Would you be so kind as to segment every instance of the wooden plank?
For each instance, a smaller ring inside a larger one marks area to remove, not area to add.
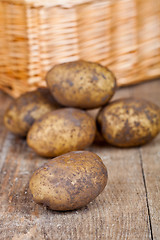
[[[5,163],[3,167],[2,175],[1,204],[2,205],[0,218],[3,226],[0,239],[30,239],[31,235],[35,239],[60,239],[64,240],[69,239],[82,239],[86,240],[99,239],[149,239],[149,234],[148,217],[141,168],[137,149],[124,150],[107,147],[91,147],[90,150],[95,152],[100,155],[108,168],[109,176],[108,186],[102,194],[94,201],[86,207],[80,210],[64,213],[59,213],[48,210],[44,207],[36,204],[31,200],[31,196],[28,192],[28,181],[34,169],[41,165],[44,161],[27,148],[26,143],[22,140],[13,138],[11,141],[13,146],[7,155]]]
[[[150,81],[146,83],[144,83],[130,87],[131,89],[132,95],[136,97],[143,98],[156,104],[159,106],[160,106],[160,79],[157,80],[151,81]]]
[[[152,231],[153,239],[155,240],[159,240],[160,238],[160,133],[153,141],[146,145],[142,147],[141,146],[140,152],[144,177],[144,179],[146,186],[146,195],[148,204],[150,219],[150,223],[152,227]],[[138,96],[143,94],[143,98],[147,99],[155,103],[160,106],[160,80],[156,80],[158,81],[149,82],[148,84],[144,84],[137,86],[133,89],[133,95],[138,95]]]
[[[11,239],[15,240],[22,239],[35,239],[39,240],[43,239],[60,240],[86,240],[109,239],[134,240],[139,239],[143,240],[151,238],[149,220],[146,199],[146,193],[144,185],[139,148],[125,149],[116,148],[105,145],[103,146],[93,146],[88,149],[93,151],[99,155],[103,160],[108,169],[109,175],[108,185],[102,194],[94,201],[84,208],[80,210],[69,212],[54,212],[34,203],[28,190],[28,183],[33,171],[48,160],[39,157],[30,149],[28,148],[24,139],[20,139],[7,132],[0,119],[0,129],[1,133],[0,138],[1,147],[2,171],[0,178],[1,186],[0,195],[1,199],[0,218],[0,240],[6,240]],[[121,89],[117,92],[115,98],[133,95],[136,87]],[[4,98],[3,101],[9,101],[8,98]],[[1,111],[1,118],[3,111],[5,107]],[[154,85],[153,81],[150,86]]]
[[[141,149],[141,153],[145,182],[146,182],[147,194],[147,199],[149,207],[150,221],[152,227],[152,231],[153,239],[155,240],[159,240],[160,238],[160,134],[156,139],[151,142],[147,147],[147,145],[142,148]]]
[[[101,157],[108,168],[109,174],[109,179],[108,186],[106,190],[106,195],[101,199],[101,203],[105,198],[104,208],[104,212],[108,229],[106,232],[106,239],[149,239],[150,235],[150,231],[148,223],[148,219],[146,202],[144,197],[145,193],[142,177],[141,167],[140,165],[139,158],[138,149],[125,149],[105,148],[103,147],[98,149],[94,148],[94,150]]]
[[[0,92],[0,152],[1,156],[0,167],[0,171],[2,167],[5,160],[6,155],[8,151],[9,146],[11,142],[9,141],[11,140],[6,137],[7,133],[6,129],[4,128],[3,121],[3,116],[5,111],[11,100],[11,98],[9,96],[2,92]]]

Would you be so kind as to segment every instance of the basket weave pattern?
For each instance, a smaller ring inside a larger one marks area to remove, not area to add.
[[[44,79],[47,71],[56,64],[81,59],[98,62],[110,68],[115,74],[118,80],[119,86],[137,83],[142,81],[160,76],[160,1],[156,0],[103,0],[99,1],[89,0],[80,0],[76,1],[70,0],[40,1],[36,0],[33,2],[30,0],[23,2],[19,0],[0,0],[0,88],[7,92],[15,98],[24,92],[46,85]]]

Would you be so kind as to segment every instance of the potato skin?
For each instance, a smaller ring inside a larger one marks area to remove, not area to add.
[[[36,151],[40,155],[46,157],[53,157],[75,150],[80,150],[92,144],[95,136],[96,126],[95,122],[92,117],[88,115],[85,111],[77,109],[71,108],[64,108],[62,109],[56,110],[47,114],[34,123],[29,132],[27,137],[27,141],[28,145]]]
[[[98,115],[97,120],[98,125],[101,129],[102,134],[106,141],[111,144],[116,146],[123,147],[132,147],[141,145],[146,143],[150,141],[159,133],[160,129],[160,108],[154,104],[145,100],[141,99],[129,98],[117,100],[111,103],[102,109]]]
[[[22,95],[11,103],[11,104],[5,113],[4,118],[4,123],[7,128],[12,132],[16,134],[23,136],[27,136],[26,135],[31,126],[34,122],[36,120],[40,117],[46,113],[55,109],[56,109],[60,108],[60,104],[56,102],[47,88],[40,88],[36,90],[31,92],[28,92]]]
[[[65,106],[82,108],[87,109],[97,108],[107,103],[110,99],[114,93],[116,88],[116,80],[112,72],[105,67],[100,65],[100,64],[88,62],[80,60],[78,61],[60,64],[53,67],[47,74],[46,79],[48,86],[51,92],[57,101],[61,104]]]
[[[77,152],[72,152],[62,155],[51,160],[34,172],[33,176],[31,178],[29,185],[33,198],[36,203],[42,203],[46,205],[50,208],[54,210],[63,211],[72,210],[80,208],[86,205],[100,194],[106,186],[108,177],[107,170],[105,166],[99,156],[94,153],[86,151],[75,151]]]
[[[98,129],[98,125],[96,125],[96,132],[95,136],[94,143],[99,145],[100,144],[105,144],[106,142],[102,134],[101,135],[101,131]],[[87,112],[94,120],[96,123],[97,116],[100,110],[100,108],[96,109],[88,110],[86,110]]]

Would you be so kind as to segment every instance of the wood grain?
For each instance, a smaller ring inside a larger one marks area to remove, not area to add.
[[[160,136],[159,134],[157,138],[156,138],[149,144],[140,148],[140,155],[142,162],[142,170],[144,175],[144,179],[146,186],[146,195],[148,203],[149,210],[148,212],[150,216],[150,222],[152,230],[152,236],[154,240],[159,240],[160,238]],[[156,103],[160,106],[160,81],[153,81],[143,85],[143,84],[138,86],[133,89],[133,94],[140,95],[143,93],[143,98],[148,99]]]
[[[151,229],[153,233],[153,239],[159,239],[160,232],[159,231],[160,201],[159,203],[160,195],[159,179],[160,161],[159,163],[160,154],[159,150],[160,135],[150,143],[141,148],[120,149],[109,146],[105,144],[100,146],[96,145],[90,147],[89,150],[98,154],[103,160],[108,169],[109,177],[108,185],[101,195],[86,207],[77,211],[63,212],[54,212],[41,205],[38,205],[34,203],[28,190],[28,182],[34,170],[48,160],[42,158],[36,155],[32,150],[28,148],[25,139],[21,139],[8,132],[3,125],[3,114],[11,99],[6,95],[0,92],[0,168],[1,172],[0,177],[0,200],[1,204],[0,211],[0,240],[29,240],[33,239],[38,240],[110,240],[139,240],[152,239]],[[145,96],[149,99],[158,104],[160,103],[160,97],[157,90],[160,86],[160,81],[154,81],[132,87],[124,88],[117,91],[115,98],[126,96]]]

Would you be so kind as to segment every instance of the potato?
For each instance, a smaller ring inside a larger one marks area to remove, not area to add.
[[[77,107],[85,109],[90,109],[99,107],[107,103],[115,92],[116,85],[116,81],[114,76],[112,72],[105,67],[101,66],[100,64],[83,61],[74,61],[76,62],[65,63],[58,65],[54,66],[47,74],[46,79],[48,86],[56,100],[60,103],[65,106],[73,107]]]
[[[19,135],[23,136],[27,136],[26,135],[29,129],[34,122],[36,120],[40,117],[46,113],[55,109],[61,108],[60,107],[60,106],[53,98],[48,89],[44,88],[40,88],[36,90],[31,92],[28,92],[22,95],[14,101],[11,104],[7,110],[4,116],[4,123],[7,128],[12,132]]]
[[[101,132],[98,128],[98,124],[96,127],[96,132],[95,136],[94,143],[99,145],[105,143],[105,140],[102,134],[101,133]],[[97,109],[87,110],[87,112],[94,120],[95,122],[97,117],[97,116],[100,110],[100,108]]]
[[[100,126],[102,134],[107,142],[113,145],[121,147],[129,147],[138,146],[146,143],[153,139],[160,131],[160,108],[154,104],[142,99],[126,98],[128,99],[123,99],[117,100],[111,103],[102,109],[99,114],[97,118],[98,125]]]
[[[80,208],[86,205],[91,201],[95,199],[103,190],[106,186],[108,177],[106,168],[99,156],[94,153],[86,151],[75,151],[60,156],[53,159],[35,171],[30,181],[29,186],[31,192],[36,203],[42,203],[46,205],[51,209],[61,211],[72,210]]]
[[[77,109],[71,108],[65,108],[63,109],[56,110],[47,114],[35,122],[31,128],[28,134],[27,139],[28,145],[36,151],[40,155],[46,157],[53,157],[75,150],[79,150],[83,149],[88,146],[93,142],[95,136],[96,126],[95,122],[92,117],[88,115],[85,111]]]

